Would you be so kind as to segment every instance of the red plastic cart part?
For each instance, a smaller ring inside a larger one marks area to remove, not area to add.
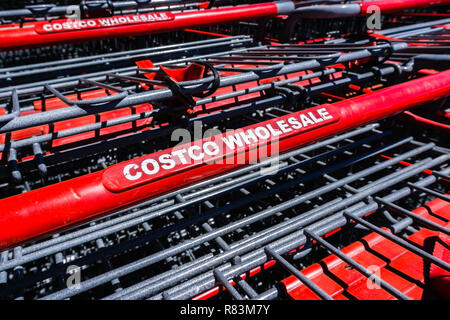
[[[275,260],[269,260],[261,267],[259,266],[251,270],[247,273],[240,275],[241,279],[245,280],[254,276],[258,274],[262,271],[270,268],[277,264]],[[222,290],[226,290],[225,287],[221,286],[216,286],[194,297],[193,296],[193,300],[207,300],[215,296]],[[236,284],[234,280],[231,280],[230,283],[231,285],[235,286]]]
[[[410,121],[416,123],[424,125],[431,128],[443,130],[445,132],[450,133],[450,125],[420,116],[408,111],[406,111],[403,113],[406,117],[405,118]]]
[[[431,284],[437,294],[444,298],[450,298],[450,273],[431,264],[429,274],[430,284],[427,280],[425,264],[423,258],[396,244],[376,233],[371,233],[362,239],[344,248],[342,252],[373,272],[378,272],[382,279],[386,281],[410,297],[417,300],[423,297],[426,287]],[[339,299],[347,299],[352,298],[364,300],[390,300],[395,298],[386,291],[369,284],[367,278],[334,255],[330,255],[319,263],[315,263],[301,272],[334,298]],[[422,246],[431,240],[434,244],[434,256],[447,262],[450,262],[450,252],[448,248],[450,241],[449,237],[437,232],[424,228],[407,238],[412,242]],[[443,226],[450,227],[450,203],[440,199],[436,199],[426,204],[426,206],[413,210],[414,213]],[[293,275],[281,281],[288,295],[292,298],[298,300],[315,300],[320,298]],[[429,214],[429,208],[433,211],[434,215]]]
[[[210,32],[199,30],[187,28],[183,30],[183,31],[187,32],[200,34],[214,37],[223,38],[227,38],[232,36],[227,34],[222,34]]]
[[[152,154],[112,166],[104,170],[45,187],[19,195],[0,200],[0,247],[5,248],[91,218],[132,204],[242,166],[246,163],[251,156],[258,161],[268,157],[275,148],[281,153],[367,123],[388,117],[415,106],[447,96],[450,92],[450,71],[445,71],[437,74],[410,81],[355,98],[329,105],[325,105],[301,111],[223,134]],[[245,133],[249,134],[249,130],[263,134],[269,131],[272,138],[277,133],[277,141],[248,139],[249,143],[245,143],[233,149],[219,143]],[[180,154],[193,153],[192,162],[185,164],[181,159]],[[215,162],[226,157],[225,163]],[[219,146],[218,151],[214,146],[214,141]],[[194,160],[199,158],[202,152],[204,157],[200,160]],[[173,157],[175,164],[168,160]],[[173,155],[178,152],[178,159]],[[254,153],[259,148],[259,154]]]
[[[0,50],[9,50],[23,48],[36,47],[80,41],[136,36],[154,33],[166,32],[207,25],[225,23],[243,20],[252,20],[256,19],[274,17],[280,14],[291,13],[294,9],[294,3],[290,1],[281,1],[247,5],[242,5],[229,7],[173,13],[169,12],[157,12],[81,20],[75,21],[60,19],[60,20],[25,23],[21,26],[17,24],[3,25],[0,29]]]

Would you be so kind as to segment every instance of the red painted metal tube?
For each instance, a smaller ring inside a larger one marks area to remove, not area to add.
[[[411,122],[429,127],[436,129],[442,130],[445,132],[450,133],[450,125],[443,123],[424,117],[420,116],[408,111],[406,111],[405,113],[404,111],[405,118]]]
[[[450,0],[391,0],[385,1],[387,0],[374,0],[370,1],[358,2],[361,8],[360,15],[366,15],[374,12],[367,12],[367,9],[371,6],[377,6],[381,9],[381,13],[385,13],[398,11],[417,8],[426,8],[426,7],[450,4]]]
[[[238,151],[248,157],[249,151],[255,148],[268,149],[271,142],[267,140],[249,143],[237,151],[223,148],[218,154],[205,157],[200,161],[184,164],[179,161],[169,170],[161,170],[157,173],[149,172],[157,159],[175,149],[166,150],[112,166],[104,170],[45,187],[19,195],[0,200],[0,247],[5,248],[67,226],[155,196],[244,165],[232,160],[223,164],[207,162],[222,157],[224,152],[231,159],[235,158]],[[355,127],[367,123],[388,117],[415,106],[447,96],[450,92],[450,70],[410,81],[355,98],[329,105],[325,105],[301,111],[240,129],[238,132],[252,130],[256,132],[260,126],[279,131],[278,144],[279,152],[284,152]],[[196,142],[177,147],[181,149],[198,145],[205,146],[206,142],[218,141],[235,133],[234,131]],[[303,124],[300,128],[287,128],[286,123],[296,123],[289,118],[296,118],[297,122],[305,116],[309,118],[310,125]],[[202,151],[213,154],[212,149]],[[126,170],[131,180],[126,179]]]
[[[73,22],[66,20],[60,20],[26,23],[21,27],[17,25],[5,25],[0,28],[0,50],[8,50],[22,48],[43,46],[81,41],[112,38],[124,36],[135,36],[153,33],[167,32],[192,27],[224,23],[242,20],[249,20],[275,16],[288,13],[294,10],[294,4],[290,1],[279,1],[266,3],[200,10],[178,13],[164,12],[140,14],[91,19],[85,19]]]

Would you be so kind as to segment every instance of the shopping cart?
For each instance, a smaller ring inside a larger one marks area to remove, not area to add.
[[[422,112],[425,107],[442,117],[448,108],[447,98],[450,88],[446,43],[448,20],[424,18],[425,22],[411,23],[388,21],[389,28],[367,33],[317,39],[308,43],[256,40],[249,35],[221,34],[227,25],[187,31],[199,37],[196,41],[22,65],[8,66],[0,70],[0,155],[0,245],[0,297],[7,299],[330,299],[417,299],[446,297],[448,284],[449,148],[444,125],[411,126],[405,115]],[[68,287],[67,276],[79,271],[82,280],[77,288]],[[187,133],[191,139],[180,144]]]

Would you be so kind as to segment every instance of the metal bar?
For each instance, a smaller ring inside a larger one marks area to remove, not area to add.
[[[337,256],[351,266],[376,283],[380,285],[383,289],[387,291],[391,294],[399,299],[406,300],[412,300],[409,297],[373,273],[368,270],[360,264],[351,258],[344,254],[338,249],[326,241],[321,238],[310,229],[305,229],[304,234],[308,237],[314,240],[319,244],[324,247],[333,254]]]
[[[219,283],[220,283],[225,287],[227,291],[232,297],[233,298],[237,300],[244,300],[244,299],[234,287],[228,281],[223,274],[219,269],[214,269],[214,274]]]
[[[279,254],[268,246],[266,246],[265,249],[266,253],[272,257],[282,265],[285,269],[291,273],[308,287],[312,291],[316,294],[322,299],[327,300],[334,300],[333,298],[317,285],[307,277],[298,270],[291,264]]]
[[[240,288],[247,294],[250,299],[255,299],[258,295],[255,291],[246,281],[241,278],[237,278],[236,281]]]
[[[16,148],[24,147],[36,143],[48,142],[52,140],[70,136],[103,128],[109,127],[150,117],[157,113],[164,113],[166,109],[164,107],[147,112],[118,118],[92,124],[59,131],[49,134],[44,134],[10,142],[10,147]],[[278,85],[282,85],[291,83],[333,73],[335,69],[331,69],[309,74],[303,76],[294,78],[283,81],[278,81],[271,84],[260,86],[255,86],[250,89],[237,91],[208,98],[200,99],[197,101],[197,105],[199,105],[211,102],[215,102],[237,96],[271,88],[273,84]],[[214,115],[200,117],[200,119],[204,121],[208,119],[219,117],[217,113],[212,114]],[[0,145],[0,152],[5,150],[6,145]],[[189,121],[199,121],[198,117]],[[238,107],[239,111],[242,111],[244,107]],[[227,112],[226,116],[229,117],[231,114]],[[314,93],[319,91],[317,90],[311,90]],[[147,80],[138,80],[144,82]]]
[[[399,237],[388,232],[350,213],[344,213],[345,216],[364,226],[377,233],[399,245],[407,249],[423,258],[447,271],[450,271],[450,264],[437,258],[425,251],[413,245]]]
[[[273,300],[277,298],[278,298],[279,294],[278,289],[274,288],[272,288],[262,293],[255,298],[255,300]]]
[[[433,174],[440,178],[448,180],[450,180],[450,176],[448,175],[443,174],[438,172],[433,171]]]
[[[104,293],[106,299],[150,298],[155,299],[203,298],[217,293],[216,268],[230,286],[231,278],[239,287],[233,286],[240,296],[254,298],[274,298],[284,295],[273,286],[254,282],[255,290],[240,277],[251,275],[269,266],[264,263],[271,257],[263,249],[270,246],[282,257],[308,239],[303,235],[304,227],[321,236],[344,226],[342,233],[351,232],[353,224],[344,214],[344,209],[361,218],[368,213],[381,216],[386,212],[387,226],[395,235],[418,231],[411,227],[415,221],[409,217],[397,221],[389,214],[377,196],[388,195],[380,199],[390,202],[424,199],[420,191],[406,185],[408,179],[426,177],[413,183],[429,189],[434,180],[438,182],[440,191],[446,182],[432,172],[447,167],[448,157],[444,149],[430,144],[415,144],[412,138],[397,140],[386,131],[368,130],[365,135],[337,141],[332,145],[322,144],[322,149],[312,148],[310,153],[287,151],[280,162],[278,175],[258,178],[255,164],[216,174],[188,187],[181,186],[184,193],[177,196],[175,190],[114,208],[105,215],[95,216],[95,223],[77,225],[76,229],[66,229],[62,234],[62,241],[56,238],[36,242],[21,248],[21,254],[6,257],[7,266],[16,265],[24,269],[23,276],[19,272],[8,274],[11,279],[7,286],[0,286],[0,294],[18,298],[30,296],[28,289],[45,280],[45,287],[34,295],[46,299],[90,295],[88,291]],[[415,76],[413,62],[407,60],[417,54],[392,56],[388,48],[378,55],[404,64],[398,68],[381,66],[382,58],[369,58],[379,61],[378,68],[387,69],[393,77],[382,77],[382,73],[368,65],[353,69],[331,72],[329,77],[321,77],[317,84],[312,81],[297,90],[290,86],[240,99],[236,94],[234,102],[216,103],[211,110],[201,104],[199,114],[205,113],[204,120],[213,122],[211,126],[239,128],[249,123],[261,125],[261,119],[280,120],[279,115],[292,115],[293,102],[308,92],[307,105],[319,105],[323,101],[345,100],[335,89],[349,83],[370,80],[360,86],[351,86],[345,90],[345,97],[369,92],[372,84],[381,82],[383,87],[406,76]],[[40,179],[36,161],[48,145],[33,144],[18,150],[18,159],[27,157],[26,161],[16,163],[25,177],[21,184],[2,183],[0,188],[10,193],[28,192],[43,185],[104,168],[128,158],[124,152],[114,159],[103,156],[103,150],[114,144],[124,151],[127,141],[131,151],[129,158],[138,157],[148,150],[165,149],[166,143],[148,140],[151,135],[134,134],[136,123],[132,121],[133,129],[125,132],[124,139],[108,139],[115,134],[105,136],[105,147],[96,142],[90,148],[87,141],[57,147],[42,157],[50,169],[50,180]],[[384,158],[373,156],[389,150],[389,156],[403,155],[416,146],[425,150],[420,157],[404,158],[408,165],[393,163],[387,167],[381,166],[371,174],[339,186],[340,180],[359,170],[385,162]],[[78,265],[82,265],[90,272],[80,291],[64,292],[62,257]],[[145,71],[140,74],[112,77],[107,74],[103,83],[128,91],[131,95],[141,89],[136,84]],[[266,58],[262,53],[278,50],[271,46],[262,50],[242,49],[248,53],[229,61],[238,65],[249,57],[258,55],[267,62],[281,54]],[[334,52],[325,46],[298,50],[285,46],[281,51],[285,54],[313,55]],[[96,88],[94,83],[87,86],[68,86],[58,90],[64,95],[75,93],[80,101],[83,93]],[[20,94],[20,112],[31,112],[35,97]],[[197,83],[189,82],[185,85],[190,93],[210,86],[210,79],[202,79]],[[312,255],[309,248],[296,254],[294,260]],[[414,101],[412,105],[419,105],[435,99],[431,96]],[[379,119],[392,115],[397,111],[380,110]],[[43,101],[58,100],[44,94],[42,98],[42,110],[48,110]],[[144,149],[136,145],[144,136],[149,143]],[[226,58],[226,53],[214,62],[219,69]],[[387,103],[376,100],[367,102],[372,108]],[[77,157],[66,164],[57,164],[62,159],[69,159],[71,154]],[[307,137],[300,144],[312,142],[322,137]],[[251,91],[267,85],[257,80]],[[96,261],[103,261],[104,270],[94,268]],[[354,228],[370,232],[369,228],[357,223]],[[392,93],[392,100],[401,103],[405,100]],[[194,113],[184,126],[190,126],[198,113]],[[336,187],[332,192],[321,188],[330,184]],[[266,279],[270,271],[257,275],[258,279]],[[4,165],[0,171],[3,177],[10,169]],[[184,68],[189,64],[179,63],[170,67]],[[347,105],[352,111],[360,105],[356,103]],[[447,177],[449,171],[445,169],[437,173]],[[108,267],[108,262],[113,256],[115,265]],[[79,166],[83,172],[69,172]],[[98,129],[95,140],[102,138]],[[323,97],[315,97],[315,93],[324,93]],[[28,272],[36,266],[39,272]],[[7,151],[3,153],[4,162],[8,156]],[[227,90],[236,92],[236,85]],[[81,166],[91,160],[93,165]],[[277,70],[260,69],[270,73]],[[305,105],[295,103],[301,110]],[[300,145],[292,142],[292,149]],[[430,89],[421,88],[423,94]],[[347,106],[337,104],[336,109]],[[87,74],[95,68],[87,68]],[[55,169],[61,172],[53,176]],[[295,199],[304,196],[300,202]],[[360,118],[353,112],[352,117]],[[289,80],[288,73],[283,78]],[[158,117],[153,122],[158,125]]]
[[[421,23],[419,23],[397,27],[386,29],[384,29],[377,32],[380,34],[392,36],[390,35],[394,34],[402,33],[404,32],[416,29],[420,29],[424,27],[430,27],[434,25],[446,24],[450,23],[450,18],[443,18],[445,19],[434,20]]]
[[[450,197],[447,196],[443,194],[430,189],[414,185],[415,184],[409,183],[408,182],[408,186],[412,188],[434,196],[445,201],[450,202]]]
[[[445,234],[450,235],[450,230],[447,228],[434,222],[420,216],[412,212],[401,207],[390,202],[385,201],[379,197],[375,197],[375,201],[376,201],[382,204],[388,208],[394,209],[396,211],[413,219],[419,223],[434,230],[445,233]]]
[[[155,109],[153,110],[116,118],[82,126],[75,127],[70,129],[63,130],[51,133],[45,134],[10,142],[10,147],[17,148],[21,148],[38,143],[48,142],[67,137],[87,132],[91,132],[97,130],[112,127],[118,125],[132,122],[138,120],[149,118],[159,113],[162,109]],[[0,152],[4,151],[6,147],[5,145],[0,145]]]

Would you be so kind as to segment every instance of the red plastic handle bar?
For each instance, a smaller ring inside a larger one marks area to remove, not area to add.
[[[225,23],[242,20],[250,20],[268,17],[274,17],[281,14],[288,14],[294,10],[294,3],[290,1],[280,1],[249,5],[244,5],[222,8],[209,9],[175,13],[167,12],[154,12],[143,14],[137,14],[90,19],[85,19],[77,21],[60,20],[26,23],[21,27],[17,25],[5,25],[0,28],[0,50],[8,50],[22,48],[46,46],[56,44],[90,40],[135,36],[153,33],[167,32],[197,26]]]
[[[388,117],[415,106],[447,96],[450,92],[450,70],[403,83],[352,99],[308,109],[189,144],[184,145],[114,165],[104,170],[45,187],[19,195],[0,200],[0,247],[5,248],[68,226],[109,212],[227,171],[245,165],[245,161],[236,161],[242,154],[247,160],[254,149],[260,148],[258,159],[261,160],[271,155],[275,141],[267,139],[276,136],[278,149],[281,153],[367,123]],[[225,140],[229,142],[238,135],[249,142],[241,145],[219,144]],[[221,163],[216,162],[226,156],[228,160]],[[192,161],[187,163],[183,159],[189,156]]]

